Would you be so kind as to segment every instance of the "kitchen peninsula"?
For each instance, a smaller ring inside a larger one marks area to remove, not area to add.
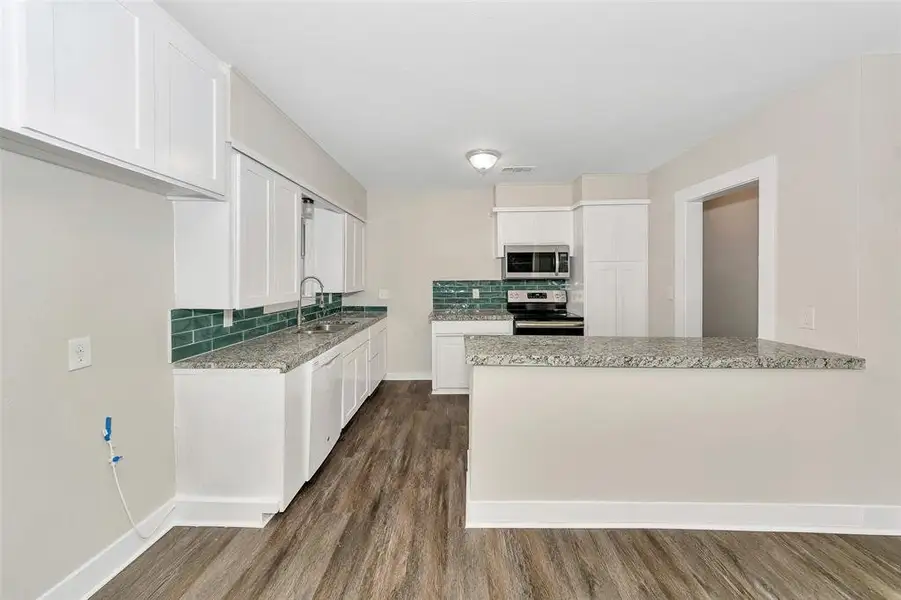
[[[470,440],[467,473],[466,523],[468,527],[652,527],[725,529],[854,530],[879,515],[844,510],[844,505],[860,504],[833,482],[853,464],[855,449],[844,442],[865,400],[864,359],[787,344],[754,339],[503,336],[466,336],[466,362],[472,366],[470,401]]]

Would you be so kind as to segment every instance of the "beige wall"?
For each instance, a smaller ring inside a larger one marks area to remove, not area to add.
[[[573,181],[573,198],[575,202],[581,201],[617,199],[644,199],[648,198],[647,174],[585,174]]]
[[[568,184],[500,184],[495,186],[495,206],[504,207],[551,206],[570,206],[572,202],[572,186]]]
[[[673,330],[673,306],[667,291],[673,284],[673,196],[677,190],[770,155],[778,157],[778,177],[776,334],[781,341],[858,354],[868,359],[856,412],[847,422],[836,424],[847,449],[858,454],[852,469],[836,471],[835,477],[856,488],[856,495],[870,502],[901,503],[901,405],[898,401],[901,375],[901,279],[898,275],[898,249],[901,245],[901,87],[901,56],[867,56],[844,64],[778,100],[650,174],[650,318],[652,335],[670,335]],[[816,330],[799,329],[801,312],[805,305],[816,306]],[[813,427],[823,418],[814,411],[810,416]]]
[[[845,63],[804,87],[780,99],[722,133],[653,171],[649,176],[650,199],[650,334],[667,336],[673,332],[673,303],[666,290],[673,285],[673,196],[678,190],[774,154],[778,163],[778,212],[777,216],[776,337],[781,341],[849,352],[857,350],[857,182],[860,99],[860,61]],[[816,306],[818,328],[814,331],[799,329],[801,310],[808,305]]]
[[[166,198],[6,152],[0,154],[0,218],[2,222],[2,459],[3,599],[30,600],[40,595],[129,530],[108,466],[108,453],[100,434],[105,416],[113,416],[113,438],[125,458],[120,469],[121,481],[135,519],[142,519],[174,496],[173,394],[171,369],[167,362],[168,311],[173,301],[172,210]],[[75,372],[67,371],[67,338],[91,335],[94,366]]]
[[[703,307],[702,328],[704,337],[757,337],[758,327],[758,186],[754,184],[703,202]]]
[[[897,474],[885,472],[880,479],[873,479],[866,452],[854,432],[870,402],[863,392],[861,372],[838,370],[720,369],[619,369],[562,367],[478,366],[474,368],[470,410],[469,499],[474,501],[673,502],[825,504],[898,504],[901,499]]]
[[[431,310],[431,284],[435,279],[498,279],[500,275],[500,260],[493,258],[494,221],[491,210],[494,202],[493,191],[490,187],[469,190],[413,191],[370,190],[367,229],[366,291],[345,297],[344,304],[376,304],[389,306],[389,373],[414,373],[430,379],[431,361],[431,332],[428,315]],[[391,298],[383,301],[378,298],[379,289],[389,290]]]
[[[361,184],[281,111],[250,82],[234,70],[231,75],[230,96],[230,138],[261,154],[255,157],[274,169],[321,194],[329,201],[361,218],[366,219],[366,191]]]

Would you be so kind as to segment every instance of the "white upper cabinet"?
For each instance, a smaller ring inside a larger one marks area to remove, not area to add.
[[[300,187],[247,156],[234,152],[231,161],[232,179],[226,203],[173,201],[175,238],[175,306],[182,308],[247,308],[298,301],[302,274],[301,251],[301,231],[302,191]]]
[[[351,215],[335,212],[325,209],[317,209],[314,220],[315,234],[315,249],[316,263],[315,274],[323,281],[325,292],[348,293],[363,291],[365,284],[365,224]]]
[[[14,2],[2,7],[3,27],[0,93],[0,138],[17,142],[16,150],[25,153],[35,149],[44,160],[173,195],[221,198],[226,190],[226,66],[179,26],[159,5],[145,1],[93,0],[89,1],[48,1]]]
[[[166,31],[167,35],[158,35],[156,59],[157,83],[156,121],[157,165],[160,171],[172,177],[218,193],[225,193],[226,71],[221,62],[180,28],[174,25]]]
[[[504,245],[527,245],[550,244],[573,246],[573,229],[572,212],[569,207],[536,207],[534,208],[495,208],[496,218],[496,257],[504,257]]]
[[[301,223],[302,195],[301,188],[292,182],[276,174],[274,180],[270,229],[271,240],[269,245],[270,257],[271,279],[270,301],[274,303],[297,301],[300,289],[301,269]]]
[[[18,40],[20,55],[17,107],[19,126],[135,165],[152,168],[154,164],[154,6],[138,2],[126,4],[108,0],[96,2],[30,2],[18,6]]]
[[[353,217],[348,217],[348,221],[352,221],[351,227],[353,231],[354,246],[353,255],[353,275],[351,279],[351,284],[346,291],[350,292],[363,291],[365,287],[365,226],[363,222]]]
[[[236,249],[237,266],[236,281],[236,296],[237,302],[234,308],[244,308],[261,306],[271,302],[272,277],[270,245],[273,197],[274,175],[269,169],[242,155],[236,155],[235,203],[237,232]]]
[[[648,209],[646,204],[630,205],[590,206],[582,208],[583,212],[583,243],[586,261],[646,261],[648,240]]]

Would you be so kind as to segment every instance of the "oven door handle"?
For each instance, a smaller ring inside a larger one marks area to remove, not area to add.
[[[535,321],[516,321],[513,325],[517,328],[583,328],[584,326],[584,322],[567,321],[563,322]]]

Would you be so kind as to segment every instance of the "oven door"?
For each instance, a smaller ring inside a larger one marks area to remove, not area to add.
[[[559,255],[561,251],[568,254],[568,249],[555,246],[506,246],[503,267],[503,279],[568,279],[568,268],[561,273],[559,267]]]
[[[584,321],[551,321],[531,320],[523,319],[514,322],[514,335],[548,335],[579,336],[584,335]]]

